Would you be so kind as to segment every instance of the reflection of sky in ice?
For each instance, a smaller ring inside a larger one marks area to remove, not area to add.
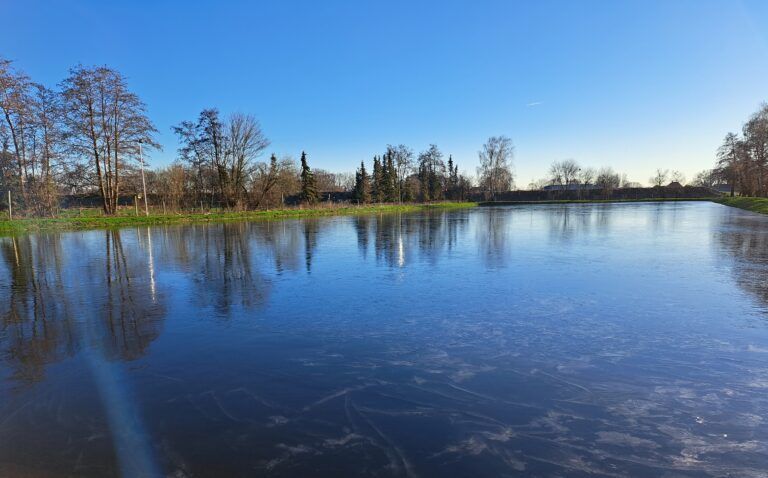
[[[524,473],[537,476],[761,476],[768,467],[768,315],[768,218],[708,203],[534,206],[395,216],[361,216],[301,221],[130,229],[1,239],[0,294],[12,298],[3,306],[0,336],[0,441],[0,475],[104,476],[118,474],[114,435],[84,350],[99,350],[121,377],[157,466],[173,476],[251,475],[298,476],[503,476]]]

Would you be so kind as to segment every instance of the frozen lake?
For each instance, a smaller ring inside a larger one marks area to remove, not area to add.
[[[649,476],[763,476],[768,467],[768,217],[706,202],[495,207],[445,212],[77,232],[0,238],[0,476],[324,476]]]

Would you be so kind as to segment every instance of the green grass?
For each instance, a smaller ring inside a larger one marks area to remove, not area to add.
[[[722,197],[724,198],[719,198],[714,201],[721,204],[763,214],[768,214],[768,198],[742,197]]]
[[[202,223],[233,221],[274,220],[296,218],[343,215],[398,213],[413,212],[434,209],[454,209],[474,207],[478,203],[464,202],[442,202],[425,204],[378,205],[301,208],[293,208],[240,212],[229,212],[193,213],[136,215],[132,209],[123,209],[115,216],[103,216],[97,209],[69,210],[54,218],[26,218],[11,220],[0,220],[0,234],[4,235],[53,230],[74,230],[127,227],[141,225],[150,225]]]

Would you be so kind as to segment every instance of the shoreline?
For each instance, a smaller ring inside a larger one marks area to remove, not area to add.
[[[0,221],[0,235],[10,235],[54,231],[72,231],[115,228],[136,226],[187,224],[205,224],[221,222],[246,221],[262,221],[319,217],[377,214],[407,213],[428,210],[441,210],[462,209],[478,207],[571,204],[592,204],[707,201],[768,215],[768,198],[734,197],[722,197],[720,198],[658,198],[591,200],[495,201],[473,202],[447,202],[420,204],[382,204],[358,206],[350,205],[335,207],[292,208],[237,212],[188,213],[167,214],[100,216],[73,216],[53,218],[21,218],[10,221],[6,219]]]
[[[440,203],[414,204],[379,204],[375,205],[327,207],[274,209],[257,211],[194,213],[135,215],[97,216],[75,216],[51,218],[25,218],[0,220],[0,235],[8,235],[55,231],[63,232],[96,229],[104,229],[137,226],[187,224],[200,224],[237,221],[259,221],[308,218],[312,217],[345,216],[373,214],[387,214],[413,212],[436,209],[448,210],[477,207],[477,202],[442,202]]]
[[[727,206],[741,209],[760,214],[768,214],[768,198],[750,197],[723,197],[714,199],[713,202]]]

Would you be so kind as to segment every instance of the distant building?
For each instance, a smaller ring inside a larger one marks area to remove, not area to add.
[[[676,181],[673,181],[666,186],[669,188],[679,189],[683,188],[683,186],[680,182]]]

